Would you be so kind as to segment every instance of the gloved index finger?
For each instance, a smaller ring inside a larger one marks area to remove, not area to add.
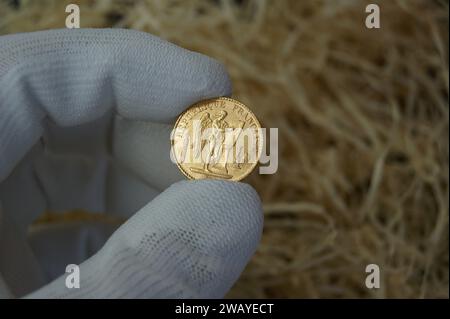
[[[4,36],[0,40],[0,181],[7,175],[16,163],[39,138],[43,132],[42,120],[46,117],[62,126],[73,126],[88,122],[100,117],[112,109],[125,118],[148,120],[160,122],[170,122],[188,106],[196,101],[208,98],[231,94],[231,84],[225,69],[220,63],[203,55],[186,50],[148,34],[136,31],[115,29],[73,29],[71,30],[55,30]]]

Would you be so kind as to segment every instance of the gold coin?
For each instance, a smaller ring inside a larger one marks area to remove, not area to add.
[[[238,181],[249,175],[256,166],[261,154],[263,142],[263,137],[260,123],[248,107],[236,100],[224,97],[202,101],[193,105],[180,115],[176,122],[171,136],[172,150],[171,156],[183,174],[190,179],[220,179]]]

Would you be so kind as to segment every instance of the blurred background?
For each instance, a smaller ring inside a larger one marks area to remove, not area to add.
[[[152,33],[186,48],[212,56],[226,64],[233,81],[235,98],[250,106],[265,127],[279,127],[279,169],[275,175],[252,175],[248,180],[258,191],[263,201],[265,218],[265,229],[259,249],[228,297],[323,298],[449,298],[449,261],[448,104],[449,84],[448,61],[448,1],[442,0],[276,0],[77,0],[0,0],[0,35],[65,27],[65,6],[70,3],[79,4],[81,11],[81,27],[109,27],[130,28]],[[374,263],[381,268],[381,289],[365,288],[365,266]],[[381,29],[366,29],[366,6],[374,2],[381,7]]]

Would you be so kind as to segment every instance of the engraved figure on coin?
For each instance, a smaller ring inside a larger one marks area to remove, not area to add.
[[[210,129],[207,140],[202,141],[200,150],[201,154],[205,154],[206,156],[201,173],[211,176],[229,179],[233,176],[228,174],[227,159],[221,160],[225,152],[225,129],[230,126],[225,119],[228,114],[225,110],[220,110],[212,119],[209,111],[201,116],[200,121],[202,129],[202,134],[206,129]],[[199,173],[201,171],[196,168],[191,168],[191,171]]]
[[[212,126],[212,120],[209,112],[206,112],[201,115],[200,119],[201,135],[203,136],[204,131]],[[197,148],[197,150],[196,155],[195,153],[196,158],[201,158],[202,153],[204,148],[205,148],[206,144],[208,141],[202,139],[200,148]]]

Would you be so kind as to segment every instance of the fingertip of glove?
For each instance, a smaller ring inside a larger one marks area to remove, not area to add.
[[[179,181],[171,185],[171,188],[193,188],[193,190],[198,189],[204,189],[210,192],[223,192],[231,194],[234,193],[249,197],[255,202],[261,205],[261,201],[259,195],[254,188],[250,185],[246,183],[241,182],[220,180],[208,179],[204,179],[200,180],[185,180]]]
[[[208,70],[206,72],[208,79],[208,87],[204,90],[207,94],[211,92],[215,93],[217,97],[218,96],[231,96],[232,92],[232,86],[231,79],[225,65],[218,61],[214,59],[207,57],[210,61],[208,66]],[[210,97],[215,97],[214,95]]]
[[[186,233],[195,233],[199,241],[189,248],[191,256],[196,256],[196,263],[204,265],[213,276],[207,284],[201,284],[202,289],[196,289],[200,296],[217,297],[222,297],[237,279],[255,251],[261,239],[263,227],[263,218],[261,202],[259,196],[252,186],[244,183],[218,180],[195,180],[191,181],[181,181],[174,184],[167,190],[166,198],[170,198],[172,202],[178,202],[182,208],[171,212],[184,222],[180,228]],[[197,282],[192,285],[197,287]]]
[[[172,60],[169,64],[170,68],[174,68],[178,61],[182,62],[184,71],[179,69],[177,73],[183,73],[188,74],[193,77],[190,82],[198,84],[197,90],[193,90],[192,94],[197,98],[210,98],[218,96],[230,96],[232,92],[232,86],[230,77],[225,65],[217,60],[204,54],[186,49],[153,35],[145,32],[134,30],[121,30],[128,37],[136,39],[136,47],[139,47],[140,42],[145,39],[144,45],[148,47],[148,52],[153,52],[155,47],[155,43],[158,43],[159,52],[166,56],[172,56]],[[114,30],[110,30],[109,33],[114,33]]]
[[[261,200],[255,189],[250,185],[246,183],[220,180],[205,179],[203,180],[184,180],[173,184],[170,188],[178,194],[183,194],[190,197],[188,202],[195,203],[200,202],[207,205],[212,209],[216,209],[222,213],[229,215],[230,219],[234,217],[238,218],[241,222],[247,221],[257,228],[258,232],[262,232],[263,217]]]

